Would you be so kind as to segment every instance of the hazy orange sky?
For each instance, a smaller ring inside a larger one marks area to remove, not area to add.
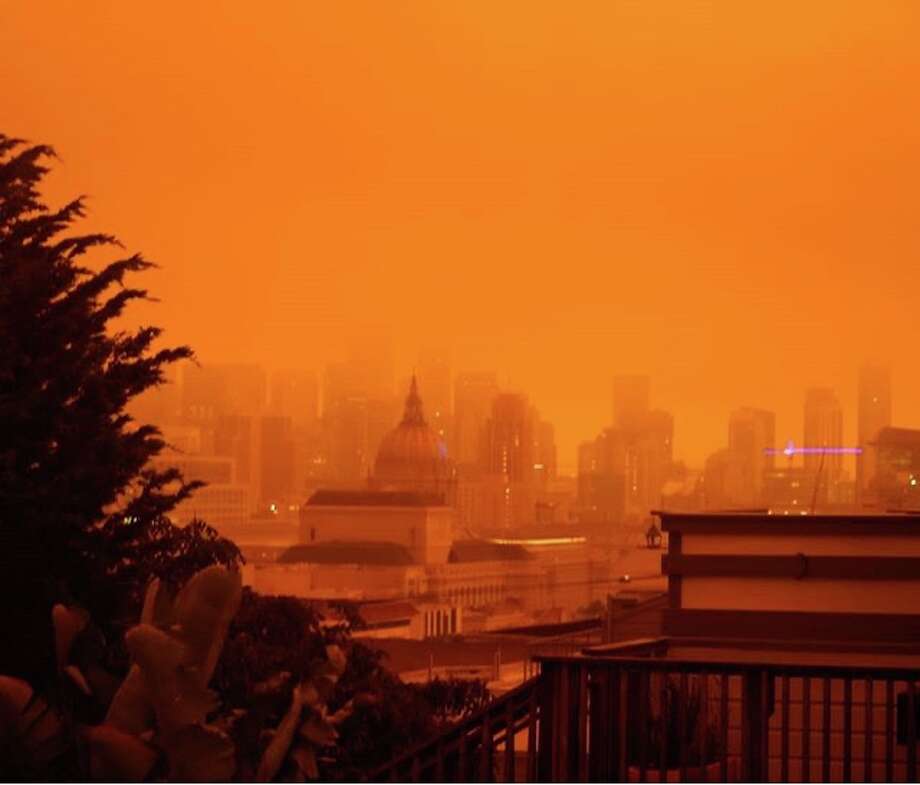
[[[53,199],[88,193],[92,227],[107,229],[163,266],[146,281],[161,302],[143,312],[206,360],[258,360],[269,366],[318,367],[339,355],[347,337],[383,330],[390,335],[407,370],[421,345],[450,345],[456,369],[498,368],[504,382],[527,392],[558,429],[561,464],[572,466],[576,442],[594,435],[610,419],[611,377],[619,371],[652,374],[654,403],[675,411],[677,454],[696,464],[726,441],[728,411],[742,404],[777,410],[779,436],[799,438],[805,387],[833,385],[847,408],[846,436],[855,439],[855,370],[864,356],[891,361],[894,371],[896,421],[920,424],[920,370],[917,355],[920,147],[920,2],[689,2],[273,2],[251,3],[0,2],[0,128],[7,133],[53,143],[63,159],[48,188]]]

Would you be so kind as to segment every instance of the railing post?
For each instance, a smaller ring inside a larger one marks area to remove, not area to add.
[[[555,702],[554,688],[556,680],[557,667],[554,663],[545,662],[541,663],[541,673],[538,683],[539,717],[538,748],[536,762],[536,781],[547,782],[553,781],[552,763],[553,759],[553,750],[556,740],[556,730],[554,726]]]
[[[742,677],[742,781],[763,781],[768,772],[766,759],[767,749],[766,744],[769,718],[768,703],[769,698],[768,679],[772,677],[765,671],[761,672],[747,671]]]
[[[479,773],[479,782],[490,782],[494,779],[492,769],[492,737],[489,713],[487,712],[483,718],[481,728],[480,768]]]

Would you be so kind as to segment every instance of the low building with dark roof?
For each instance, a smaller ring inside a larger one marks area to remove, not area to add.
[[[412,565],[416,563],[408,549],[398,543],[366,541],[329,541],[318,543],[294,545],[279,555],[277,561],[281,564],[311,563],[320,564],[353,564],[397,566]]]

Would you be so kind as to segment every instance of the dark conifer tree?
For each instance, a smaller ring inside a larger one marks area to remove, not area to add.
[[[133,422],[125,407],[137,395],[164,382],[165,367],[192,354],[188,347],[158,348],[160,328],[117,329],[117,322],[131,302],[148,298],[146,290],[128,285],[129,279],[153,266],[139,255],[124,255],[112,235],[73,233],[74,225],[85,211],[82,197],[53,210],[44,203],[39,189],[55,152],[48,146],[31,146],[0,133],[0,570],[0,616],[5,617],[0,655],[0,671],[37,678],[48,672],[51,603],[67,599],[87,606],[100,623],[111,619],[123,601],[132,597],[153,570],[169,568],[169,554],[176,550],[190,570],[210,561],[234,562],[239,552],[204,525],[178,531],[163,516],[195,488],[176,472],[149,469],[149,461],[165,446],[160,433],[153,425]]]

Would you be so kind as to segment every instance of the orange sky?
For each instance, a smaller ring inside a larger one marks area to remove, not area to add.
[[[916,360],[917,185],[920,181],[920,4],[912,2],[689,2],[314,2],[136,3],[3,3],[0,27],[0,126],[5,132],[55,144],[64,160],[49,186],[53,198],[89,193],[93,227],[102,227],[163,265],[147,282],[162,302],[143,312],[208,360],[255,359],[268,365],[317,367],[341,352],[345,337],[383,329],[392,336],[408,369],[420,344],[451,345],[457,368],[496,368],[557,424],[563,465],[572,465],[575,443],[596,433],[610,419],[610,378],[617,372],[650,372],[655,402],[676,412],[676,452],[696,464],[726,440],[728,410],[747,403],[776,409],[780,437],[799,437],[805,387],[834,385],[847,407],[847,438],[854,438],[855,367],[863,356],[891,360],[895,374],[895,419],[920,424],[920,369]]]

